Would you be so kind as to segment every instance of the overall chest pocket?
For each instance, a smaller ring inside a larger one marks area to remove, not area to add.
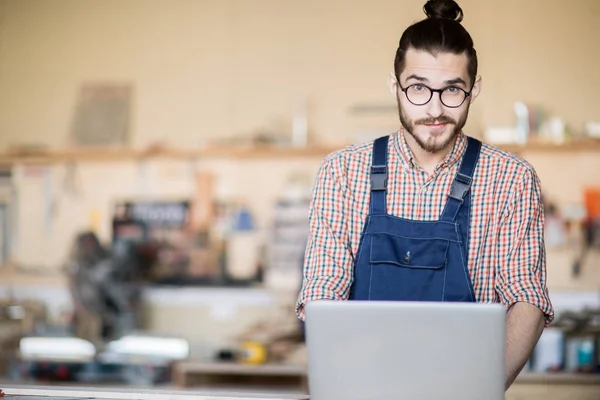
[[[443,239],[434,238],[430,239],[408,238],[381,233],[382,234],[374,234],[371,241],[370,262],[373,267],[379,266],[392,266],[401,268],[422,269],[436,270],[441,269],[446,265],[449,249],[450,241]]]

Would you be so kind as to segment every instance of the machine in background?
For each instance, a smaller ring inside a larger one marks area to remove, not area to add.
[[[108,382],[123,382],[133,385],[152,385],[170,380],[170,366],[176,360],[186,359],[189,355],[189,344],[185,339],[152,335],[140,332],[139,309],[144,274],[151,266],[156,256],[156,248],[147,241],[143,225],[132,227],[138,233],[114,243],[111,250],[103,247],[94,233],[85,231],[76,237],[68,267],[69,283],[74,305],[73,319],[69,330],[63,334],[31,336],[22,338],[19,345],[20,373],[22,379],[69,380],[89,383]]]

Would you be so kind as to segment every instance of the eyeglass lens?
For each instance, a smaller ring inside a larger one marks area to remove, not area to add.
[[[416,105],[423,105],[429,102],[432,97],[432,91],[426,86],[418,84],[409,86],[406,90],[406,94],[409,101]],[[450,86],[441,92],[441,102],[448,107],[458,107],[463,103],[467,95],[466,92],[459,88]]]

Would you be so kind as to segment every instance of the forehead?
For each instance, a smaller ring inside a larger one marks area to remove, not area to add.
[[[460,78],[466,82],[469,82],[468,69],[468,58],[466,54],[457,54],[446,52],[441,52],[434,54],[421,50],[409,49],[405,55],[405,66],[399,78],[404,81],[410,76],[414,75],[425,78],[432,84],[441,84],[445,81]]]

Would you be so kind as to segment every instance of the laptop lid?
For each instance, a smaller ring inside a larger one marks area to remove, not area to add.
[[[311,400],[381,400],[385,399],[430,400],[482,400],[503,400],[505,389],[505,308],[498,304],[422,302],[346,301],[314,301],[306,305],[306,337],[308,357],[308,386]]]

